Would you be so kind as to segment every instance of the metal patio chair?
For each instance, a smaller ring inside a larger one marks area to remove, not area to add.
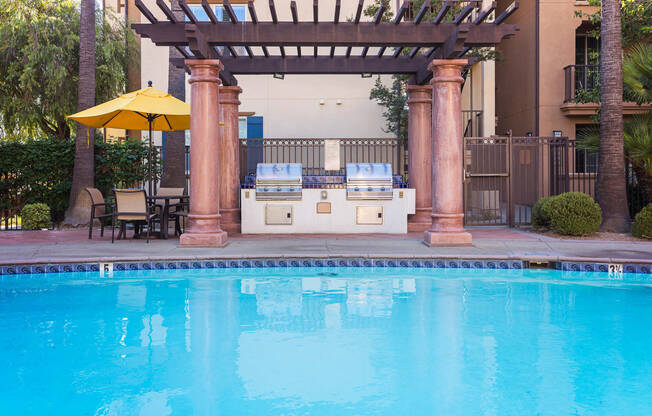
[[[87,191],[91,199],[91,209],[89,225],[89,239],[92,239],[93,223],[95,219],[99,220],[101,228],[101,232],[100,236],[103,237],[104,229],[106,220],[112,218],[113,214],[106,209],[109,208],[111,212],[114,204],[105,202],[104,198],[100,190],[96,188],[91,188],[89,187],[84,189]]]
[[[148,205],[145,191],[138,189],[114,189],[115,200],[116,202],[113,212],[112,244],[114,241],[114,233],[116,221],[120,222],[121,228],[120,235],[126,235],[126,223],[135,223],[137,233],[140,225],[147,225],[147,241],[149,244],[152,226],[159,216],[155,211],[156,207]]]

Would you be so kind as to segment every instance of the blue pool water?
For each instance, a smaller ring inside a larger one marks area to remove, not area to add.
[[[116,272],[111,279],[89,274],[64,274],[0,277],[0,415],[500,415],[652,415],[652,278],[626,274],[623,280],[596,273],[537,271],[386,269],[295,269]]]

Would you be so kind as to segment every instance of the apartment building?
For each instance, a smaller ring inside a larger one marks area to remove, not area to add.
[[[240,136],[244,138],[370,138],[393,137],[391,133],[385,132],[385,120],[382,115],[384,108],[368,98],[378,76],[373,74],[347,75],[282,75],[278,76],[260,75],[237,75],[238,84],[243,90],[240,96]],[[463,103],[465,130],[467,136],[487,136],[495,133],[495,95],[494,90],[495,62],[481,62],[475,64],[468,73],[463,92]],[[141,58],[139,68],[130,68],[131,78],[138,78],[140,85],[130,81],[129,90],[146,86],[149,80],[156,87],[167,92],[169,48],[155,46],[149,39],[140,39]],[[117,14],[122,23],[126,17],[129,22],[146,22],[135,5],[135,0],[103,0],[106,10]],[[332,20],[335,7],[335,0],[320,0],[319,5],[319,20],[324,21]],[[232,0],[231,4],[238,20],[247,22],[250,18],[246,0]],[[290,0],[277,0],[275,6],[280,21],[292,21]],[[300,21],[312,19],[312,0],[297,0],[297,9]],[[354,16],[358,1],[341,1],[341,21]],[[200,0],[187,0],[187,4],[199,20],[209,20]],[[255,0],[258,20],[272,20],[267,1]],[[209,1],[212,11],[219,20],[229,20],[221,3]],[[158,19],[166,19],[154,0],[142,0]],[[302,47],[301,55],[313,55],[313,47]],[[154,131],[154,143],[161,144],[163,134]],[[286,48],[285,54],[297,56],[299,51],[295,48]],[[391,85],[391,76],[380,76],[385,85]],[[280,48],[270,47],[269,54],[280,55]],[[399,1],[392,0],[390,7],[393,11],[397,11]],[[330,48],[319,48],[318,54],[328,55]],[[352,55],[361,54],[362,48],[353,48]],[[345,51],[344,47],[336,49],[335,53],[344,55]],[[118,137],[123,133],[118,130],[109,133]],[[236,48],[236,53],[246,55],[246,51]],[[392,53],[391,48],[384,53],[388,56]],[[371,47],[369,54],[378,53]],[[255,54],[262,55],[262,51],[254,50]]]

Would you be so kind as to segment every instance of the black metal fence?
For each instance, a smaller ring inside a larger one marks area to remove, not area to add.
[[[582,192],[596,198],[596,189],[598,170],[597,153],[576,148],[576,142],[564,137],[516,137],[502,136],[485,138],[466,138],[464,145],[464,199],[465,221],[466,225],[502,225],[519,226],[531,224],[531,214],[533,206],[539,198],[555,195],[566,192]],[[629,210],[631,218],[646,205],[651,202],[639,185],[631,166],[627,166],[626,177]]]
[[[322,175],[328,173],[343,173],[346,163],[390,163],[393,168],[393,174],[405,176],[407,171],[407,143],[405,139],[390,138],[330,139],[314,138],[292,139],[275,138],[271,139],[240,139],[240,167],[241,181],[244,182],[244,177],[255,173],[257,163],[302,163],[303,175]],[[340,158],[340,167],[338,171],[325,171],[325,144],[326,140],[337,140],[339,144]]]

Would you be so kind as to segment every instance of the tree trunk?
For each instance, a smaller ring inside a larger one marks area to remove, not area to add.
[[[69,207],[65,219],[65,224],[78,225],[88,223],[90,214],[90,200],[84,188],[94,186],[94,130],[78,123],[77,128],[75,157]],[[82,0],[80,12],[80,39],[79,62],[78,100],[78,111],[82,111],[95,105],[95,0]]]
[[[597,190],[598,201],[603,213],[603,221],[601,229],[605,231],[626,232],[629,226],[629,217],[627,204],[624,161],[624,138],[622,108],[622,96],[623,92],[620,0],[602,0],[601,41],[600,69],[601,79],[601,93],[600,148],[599,152],[600,168],[598,177]]]
[[[165,137],[163,169],[161,180],[161,186],[168,187],[186,188],[185,171],[185,131],[165,132]],[[172,63],[172,59],[184,57],[174,47],[170,47],[170,54],[168,84],[168,92],[173,96],[185,102],[185,73],[184,69],[175,67]],[[178,0],[172,0],[172,11],[179,20],[183,22],[184,16]]]
[[[127,67],[127,92],[130,92],[141,89],[141,47],[140,36],[134,33],[136,38],[135,45],[135,50],[129,60]],[[140,12],[136,7],[135,0],[118,0],[125,3],[125,20],[128,27],[134,23],[140,23]],[[139,130],[126,130],[126,137],[135,140],[142,140],[142,132]],[[184,21],[184,16],[182,16],[180,21]]]

